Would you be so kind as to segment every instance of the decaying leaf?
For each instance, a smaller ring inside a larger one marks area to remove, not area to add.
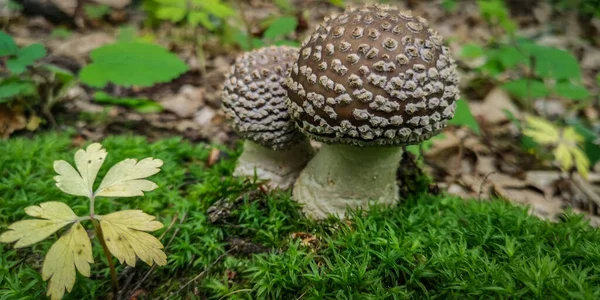
[[[20,248],[28,246],[43,240],[63,227],[76,221],[78,217],[69,206],[61,202],[46,202],[36,206],[29,206],[24,210],[29,216],[40,218],[37,220],[24,220],[13,223],[8,228],[9,230],[0,235],[0,242],[7,243],[11,243],[16,241],[14,248]]]
[[[96,192],[96,196],[115,197],[121,197],[144,196],[143,191],[152,191],[158,187],[155,183],[148,180],[143,179],[159,172],[163,162],[162,160],[149,157],[141,160],[139,162],[135,159],[127,159],[118,163],[111,168],[101,182],[100,186]]]
[[[144,231],[154,231],[163,227],[163,224],[155,220],[155,217],[144,213],[140,210],[126,210],[102,216],[98,216],[106,243],[111,253],[122,263],[124,262],[130,266],[134,267],[136,262],[136,256],[149,265],[155,263],[158,265],[166,265],[166,254],[160,249],[164,248],[161,242],[155,237]]]
[[[588,158],[582,150],[580,145],[584,142],[584,137],[578,134],[574,127],[566,127],[562,131],[549,122],[543,119],[531,116],[527,116],[526,120],[528,128],[523,131],[523,134],[530,137],[536,142],[543,145],[549,145],[554,147],[553,154],[556,160],[560,162],[563,169],[569,171],[574,165],[580,175],[587,179],[590,163]]]
[[[49,250],[45,258],[42,270],[42,277],[44,281],[49,280],[47,295],[53,299],[61,299],[66,291],[70,292],[75,282],[76,278],[75,267],[83,276],[90,277],[90,263],[93,263],[92,249],[90,240],[85,230],[78,221],[71,229],[55,242]]]
[[[7,138],[15,131],[24,129],[27,125],[27,121],[24,115],[22,106],[16,106],[9,108],[8,106],[0,105],[0,138]]]
[[[59,175],[54,177],[57,186],[64,192],[73,195],[90,197],[93,193],[93,186],[95,178],[107,155],[106,150],[102,148],[102,145],[98,143],[94,143],[89,145],[86,150],[81,149],[76,152],[75,157],[75,162],[77,170],[67,162],[63,160],[55,161],[54,164],[54,169]]]

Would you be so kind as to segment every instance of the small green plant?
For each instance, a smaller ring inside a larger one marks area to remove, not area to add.
[[[153,113],[160,112],[164,109],[160,104],[150,99],[129,97],[114,97],[102,91],[98,91],[94,93],[94,98],[95,102],[105,104],[114,105],[118,105],[132,108],[141,113]]]
[[[193,27],[200,25],[209,30],[215,30],[218,26],[217,21],[221,21],[225,18],[235,14],[234,10],[225,3],[220,0],[152,0],[149,5],[155,4],[148,10],[155,18],[162,20],[167,20],[175,23],[184,21]],[[212,18],[213,16],[217,18],[216,20]]]
[[[94,20],[99,20],[110,13],[111,9],[108,5],[103,4],[95,5],[91,4],[87,4],[83,6],[85,14],[91,19]]]
[[[523,134],[531,138],[540,145],[549,146],[553,148],[552,152],[555,159],[560,162],[561,168],[565,171],[569,172],[574,165],[579,173],[586,179],[589,171],[590,161],[582,149],[584,137],[577,133],[576,129],[570,126],[563,128],[558,128],[551,123],[541,118],[530,116],[526,118],[527,129],[523,130]]]
[[[269,21],[271,22],[265,30],[261,39],[254,37],[249,37],[247,33],[241,31],[235,36],[235,40],[241,48],[245,51],[263,47],[269,45],[287,45],[296,47],[300,46],[298,42],[286,39],[287,36],[294,32],[298,24],[298,22],[296,18],[292,16],[282,16]]]
[[[497,28],[501,28],[507,33],[511,35],[515,32],[517,28],[517,24],[511,20],[509,12],[503,0],[476,0],[479,7],[480,13],[485,20],[493,26]]]
[[[71,72],[51,64],[40,63],[40,60],[46,56],[46,50],[43,45],[35,43],[19,49],[13,38],[4,32],[0,30],[0,72],[2,72],[2,65],[6,67],[7,73],[0,80],[0,106],[4,105],[23,106],[28,109],[34,119],[40,110],[43,115],[55,125],[51,112],[52,106],[63,98],[68,90],[76,83],[76,78]]]
[[[454,117],[447,123],[451,125],[464,126],[472,130],[475,134],[480,135],[481,131],[479,126],[477,122],[471,112],[467,101],[463,99],[457,100],[457,105]]]
[[[94,181],[108,153],[98,142],[88,146],[86,150],[81,149],[75,153],[75,168],[65,160],[54,161],[54,170],[59,174],[54,177],[57,187],[67,194],[89,198],[89,216],[77,216],[69,206],[64,203],[53,201],[27,207],[25,211],[28,215],[37,219],[17,221],[9,226],[7,231],[0,235],[0,243],[15,243],[14,248],[27,247],[43,240],[66,226],[72,225],[50,248],[46,254],[42,269],[42,279],[49,280],[47,295],[54,299],[61,299],[66,291],[70,292],[74,285],[77,271],[88,278],[91,274],[89,265],[94,262],[90,238],[80,222],[90,220],[109,264],[114,290],[119,289],[112,254],[122,263],[134,267],[138,258],[148,264],[166,265],[166,254],[162,251],[163,245],[158,239],[148,233],[159,229],[164,226],[153,217],[139,210],[125,210],[103,215],[96,214],[94,207],[96,199],[102,197],[124,197],[143,196],[145,192],[152,191],[158,187],[155,183],[145,179],[159,172],[162,165],[162,160],[150,157],[138,161],[134,159],[126,159],[114,165],[106,174],[98,187],[94,192]]]
[[[57,27],[52,30],[51,35],[53,37],[61,39],[66,39],[71,36],[73,32],[70,30],[64,27]]]

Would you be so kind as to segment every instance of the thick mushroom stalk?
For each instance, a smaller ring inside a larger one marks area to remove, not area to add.
[[[280,150],[274,150],[260,145],[249,140],[244,141],[243,151],[239,158],[233,175],[241,177],[256,178],[268,181],[267,186],[273,189],[287,189],[291,188],[302,170],[314,153],[314,151],[309,141],[304,139],[288,149]]]
[[[234,130],[245,140],[244,149],[239,159],[234,175],[239,176],[252,177],[256,175],[258,179],[269,181],[268,186],[274,189],[286,189],[290,188],[302,168],[314,153],[306,137],[299,132],[290,118],[287,108],[287,91],[283,85],[290,66],[297,58],[299,49],[291,47],[282,46],[263,48],[248,52],[238,57],[226,76],[223,88],[223,109]]]
[[[445,47],[439,34],[429,26],[426,19],[387,5],[372,5],[359,8],[349,8],[341,14],[327,18],[302,44],[299,57],[292,67],[287,79],[289,114],[303,134],[324,144],[322,149],[302,172],[294,188],[293,199],[305,205],[305,212],[316,218],[322,218],[329,214],[336,214],[343,217],[346,207],[367,209],[372,202],[390,204],[398,201],[395,184],[395,171],[400,160],[401,146],[420,143],[439,133],[454,115],[458,93],[458,74],[449,49]]]
[[[323,144],[322,148],[308,164],[298,179],[293,192],[293,198],[303,204],[305,213],[309,216],[318,219],[326,218],[329,213],[344,219],[347,208],[367,208],[369,203],[392,204],[397,203],[399,193],[395,175],[402,153],[401,147],[370,147],[362,148],[346,145],[333,145]]]

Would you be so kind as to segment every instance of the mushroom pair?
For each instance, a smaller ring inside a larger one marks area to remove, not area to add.
[[[290,119],[286,105],[287,93],[284,84],[285,77],[289,69],[298,56],[298,48],[283,46],[279,47],[268,47],[245,53],[237,58],[227,74],[222,93],[223,99],[223,109],[233,128],[244,140],[243,151],[234,170],[234,176],[247,177],[255,177],[270,181],[266,184],[271,188],[288,189],[293,185],[299,173],[314,153],[308,139],[300,133]]]
[[[326,19],[302,44],[298,57],[293,63],[286,79],[288,113],[299,131],[310,138],[323,143],[322,147],[301,172],[294,186],[293,198],[304,205],[304,211],[311,217],[322,218],[332,213],[343,218],[348,207],[367,209],[370,203],[394,204],[399,200],[395,176],[402,153],[401,146],[419,143],[439,133],[453,116],[459,94],[456,66],[447,47],[443,46],[442,39],[437,32],[429,27],[425,19],[390,6],[377,4],[360,8],[349,8],[343,13]]]

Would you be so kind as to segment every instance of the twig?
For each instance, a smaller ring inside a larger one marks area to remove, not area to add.
[[[214,261],[209,265],[206,268],[206,269],[190,280],[185,284],[176,292],[175,293],[170,295],[167,299],[171,299],[173,296],[178,294],[189,285],[197,280],[203,276],[215,265],[222,259],[226,256],[233,251],[237,249],[236,245],[221,255]]]
[[[572,179],[576,186],[591,200],[598,206],[600,207],[600,195],[594,191],[593,187],[579,175],[575,173],[572,177]]]
[[[478,202],[479,200],[480,202],[483,189],[483,185],[487,182],[489,176],[495,173],[497,173],[497,171],[492,171],[488,173],[487,173],[484,177],[480,185],[478,195]]]

